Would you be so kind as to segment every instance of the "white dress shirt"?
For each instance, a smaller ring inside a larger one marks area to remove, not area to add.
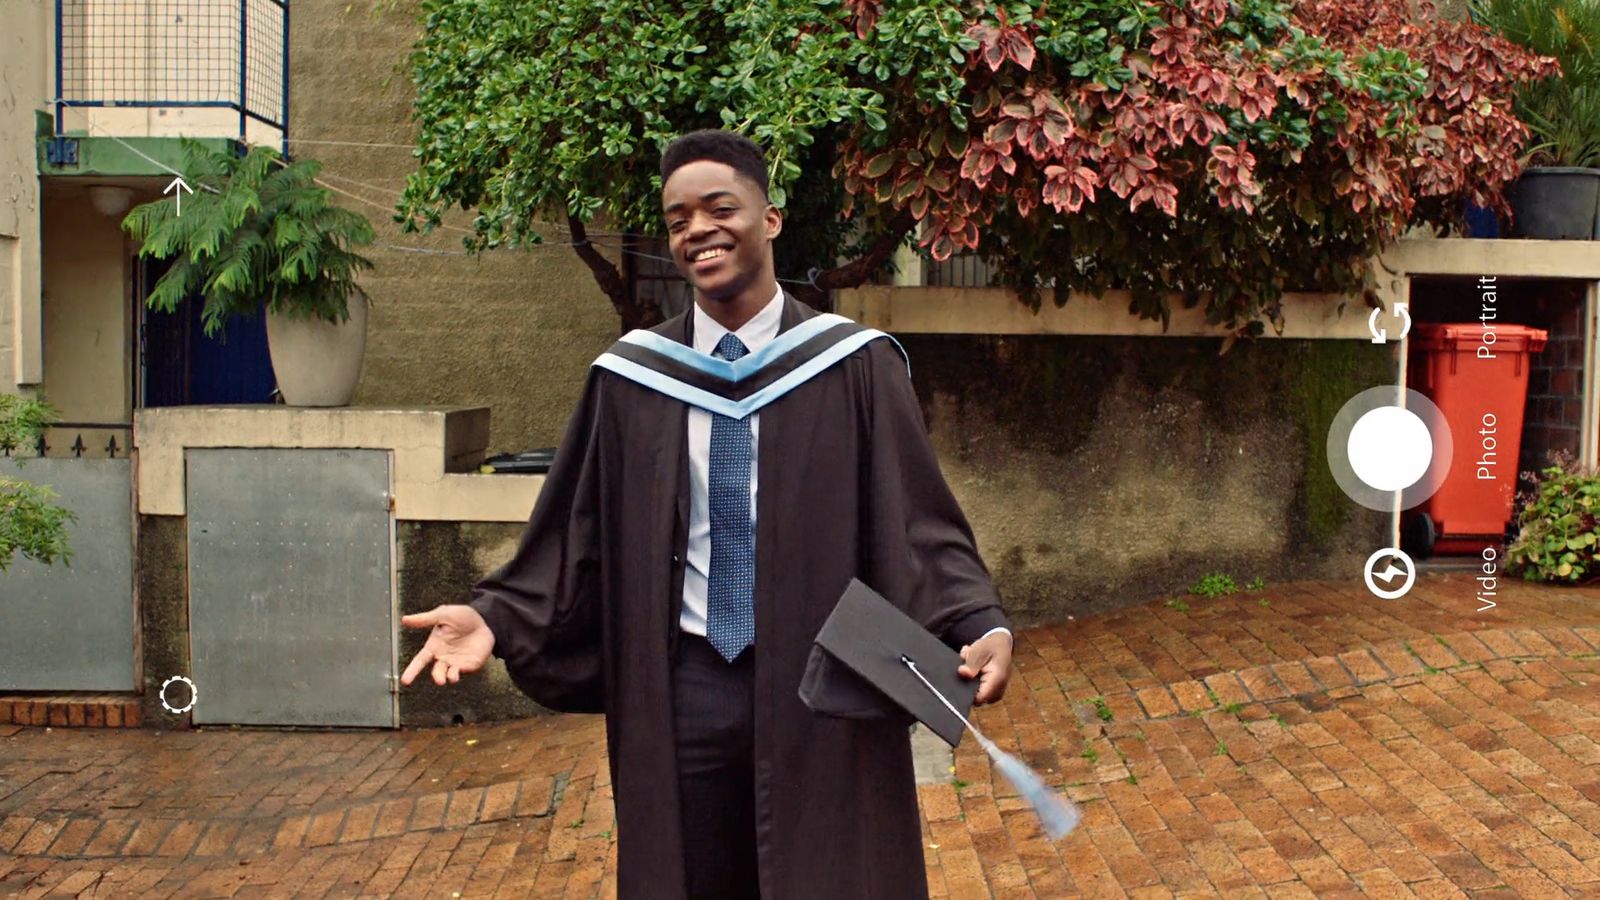
[[[709,505],[709,462],[712,413],[691,405],[688,411],[689,470],[691,499],[682,610],[679,627],[692,634],[705,636],[711,544]],[[776,284],[774,297],[735,333],[751,355],[779,335],[784,293]],[[693,348],[709,356],[729,330],[707,315],[696,302],[693,308]],[[750,416],[752,443],[750,488],[751,498],[750,521],[754,527],[756,505],[759,435],[759,412]]]
[[[685,632],[704,637],[707,631],[708,585],[711,551],[711,531],[709,509],[709,462],[712,413],[691,404],[687,419],[691,505],[688,530],[682,610],[680,616],[680,628]],[[776,338],[780,330],[783,301],[782,286],[775,286],[775,295],[764,307],[734,333],[752,355]],[[696,302],[693,306],[693,349],[710,356],[729,330],[707,315]],[[756,511],[759,435],[759,412],[750,416],[751,432],[750,521],[754,528]],[[1008,629],[997,627],[983,636],[999,631],[1011,634]]]

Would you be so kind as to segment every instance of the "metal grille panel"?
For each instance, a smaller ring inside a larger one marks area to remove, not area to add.
[[[70,526],[71,563],[47,566],[17,557],[0,576],[0,690],[97,691],[129,692],[135,689],[131,485],[128,459],[67,459],[37,458],[26,460],[0,459],[0,475],[48,485],[60,496],[58,502],[78,517]]]
[[[398,713],[391,687],[395,657],[388,452],[373,450],[197,449],[186,452],[192,665],[198,700],[193,711],[194,723],[395,727]]]
[[[287,125],[287,40],[288,8],[285,0],[56,0],[59,99],[69,106],[227,107],[281,130]]]

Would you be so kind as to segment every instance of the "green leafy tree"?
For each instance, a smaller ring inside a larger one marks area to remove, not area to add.
[[[243,156],[213,150],[197,142],[185,141],[184,178],[195,192],[177,205],[167,198],[132,208],[121,225],[141,243],[140,256],[174,260],[148,297],[150,307],[171,313],[187,296],[202,296],[204,332],[218,334],[230,314],[251,315],[264,304],[273,312],[337,322],[347,320],[350,297],[366,298],[355,277],[372,263],[351,248],[372,242],[372,226],[362,214],[334,205],[330,191],[314,184],[321,164],[310,158],[287,163],[270,147],[254,146]]]
[[[58,561],[69,562],[71,554],[67,532],[67,523],[75,519],[74,515],[54,502],[58,496],[48,487],[0,475],[0,573],[4,572],[17,555],[47,564]],[[9,456],[36,441],[41,431],[57,418],[53,409],[40,401],[11,394],[0,393],[0,451]]]
[[[632,304],[619,271],[590,242],[587,226],[602,214],[624,232],[660,233],[658,154],[672,136],[701,126],[737,128],[768,148],[774,199],[789,213],[778,266],[791,276],[816,268],[815,283],[825,289],[860,285],[909,234],[935,260],[976,251],[1036,310],[1046,287],[1064,304],[1071,291],[1128,288],[1137,315],[1168,320],[1171,292],[1205,306],[1209,320],[1251,334],[1283,323],[1279,300],[1285,290],[1357,291],[1370,287],[1369,259],[1410,224],[1451,225],[1467,200],[1503,209],[1499,189],[1519,172],[1516,150],[1528,133],[1511,111],[1512,91],[1553,65],[1469,23],[1443,21],[1405,0],[1091,0],[1069,3],[950,0],[683,0],[670,4],[625,0],[422,0],[424,30],[412,57],[419,168],[410,177],[398,214],[410,228],[431,229],[453,206],[476,211],[469,250],[540,242],[552,227],[564,228],[628,328],[654,322],[655,310]]]

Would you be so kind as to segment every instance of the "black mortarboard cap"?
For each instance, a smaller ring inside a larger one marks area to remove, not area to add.
[[[960,655],[861,581],[853,579],[817,636],[800,690],[801,697],[813,711],[853,718],[915,718],[954,747],[959,743],[965,726],[908,667],[902,657],[913,659],[922,675],[963,715],[969,714],[979,682],[962,678],[957,671],[962,662]]]

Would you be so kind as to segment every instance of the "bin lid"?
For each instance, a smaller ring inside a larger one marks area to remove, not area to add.
[[[1473,322],[1469,323],[1420,323],[1414,326],[1411,339],[1413,349],[1428,351],[1456,351],[1463,343],[1475,347],[1484,343],[1485,332],[1491,333],[1489,340],[1497,354],[1517,352],[1537,353],[1543,350],[1548,338],[1548,330],[1513,324],[1489,325]]]

